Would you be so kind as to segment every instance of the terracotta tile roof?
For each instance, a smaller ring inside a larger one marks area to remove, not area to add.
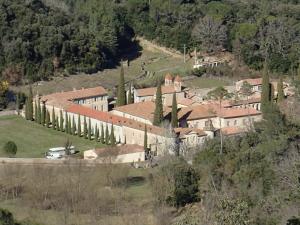
[[[184,99],[180,99],[177,101],[177,105],[178,104],[186,106],[190,106],[196,103],[195,101],[187,98],[182,98]]]
[[[231,105],[233,106],[242,105],[255,103],[259,103],[261,102],[261,98],[259,97],[255,97],[257,98],[250,98],[247,100],[241,100],[235,101],[231,101]]]
[[[118,111],[121,112],[145,119],[146,119],[152,122],[153,120],[155,108],[155,103],[151,101],[145,101],[147,102],[142,102],[126,105],[114,108],[114,111]],[[163,106],[163,112],[164,116],[167,116],[171,111],[171,109],[165,106]]]
[[[180,111],[178,113],[178,118],[181,119],[184,117],[186,117],[187,120],[192,120],[208,118],[216,117],[216,115],[213,109],[208,108],[203,106],[204,105],[199,105],[195,106],[187,107],[180,109]]]
[[[174,81],[177,82],[182,82],[182,80],[180,76],[178,75],[176,76]]]
[[[107,95],[107,92],[103,87],[99,86],[99,87],[76,90],[64,92],[55,93],[47,95],[41,97],[41,101],[46,101],[46,104],[48,104],[59,107],[64,108],[65,108],[71,105],[73,100],[79,99],[90,98],[94,97],[99,96]]]
[[[167,73],[165,77],[165,80],[173,80],[173,78],[171,74],[169,73]]]
[[[157,88],[155,87],[151,87],[149,88],[138,89],[136,90],[137,96],[141,97],[144,96],[152,96],[156,95]],[[170,94],[176,92],[176,91],[173,85],[169,86],[164,86],[160,87],[162,88],[162,94]]]
[[[223,108],[220,113],[218,109],[218,111],[217,113],[219,117],[224,118],[228,118],[245,117],[250,116],[261,115],[261,112],[256,110],[257,109],[251,108],[227,108],[225,109]]]
[[[130,119],[114,115],[108,112],[104,112],[95,110],[90,108],[75,104],[74,104],[70,106],[69,106],[66,111],[72,113],[77,114],[98,120],[103,122],[110,123],[111,123],[118,126],[123,126],[139,130],[144,131],[145,127],[144,123],[140,122]],[[147,132],[150,133],[160,135],[164,135],[164,129],[156,126],[148,125],[147,126]]]
[[[242,82],[247,82],[252,85],[254,86],[255,85],[262,85],[262,78],[257,78],[253,79],[246,79],[238,81],[239,82],[244,83]]]
[[[145,151],[143,147],[135,144],[132,145],[126,144],[125,145],[119,146],[114,147],[115,151],[116,149],[116,154],[119,155],[134,153],[143,152]],[[94,151],[97,155],[101,157],[102,156],[108,156],[111,151],[112,151],[112,147],[107,147],[103,148],[95,149]]]
[[[184,137],[184,136],[189,134],[193,132],[197,134],[199,136],[207,136],[207,135],[202,129],[192,128],[176,128],[174,129],[175,133],[179,135],[179,137]]]
[[[238,127],[225,127],[221,129],[223,134],[226,135],[233,135],[240,134],[245,132],[245,130]]]

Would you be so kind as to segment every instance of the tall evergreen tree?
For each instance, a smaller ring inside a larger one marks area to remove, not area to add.
[[[65,112],[65,120],[64,129],[66,133],[69,133],[68,126],[69,126],[69,122],[67,112]]]
[[[115,146],[116,145],[116,141],[114,131],[114,127],[112,123],[111,127],[110,140],[110,144],[111,146]]]
[[[121,66],[119,82],[117,94],[117,106],[121,106],[126,105],[126,95],[125,86],[124,69],[122,63]]]
[[[97,123],[95,126],[94,137],[94,139],[97,143],[99,140],[99,130],[97,126]]]
[[[132,92],[131,90],[132,88],[131,84],[130,84],[127,97],[127,104],[133,104],[134,102]]]
[[[50,114],[48,110],[46,110],[46,111],[45,115],[46,113],[45,118],[45,124],[48,129],[50,126]]]
[[[84,124],[83,135],[85,139],[89,138],[87,136],[88,129],[87,131],[87,123],[85,115],[84,118]]]
[[[63,113],[61,109],[60,114],[60,118],[59,129],[62,133],[64,130],[64,122]]]
[[[162,95],[161,84],[159,84],[157,88],[156,94],[155,105],[154,117],[153,124],[157,126],[158,126],[162,123],[163,119],[163,110]]]
[[[82,133],[80,132],[82,132],[81,127],[81,117],[78,113],[78,119],[77,130],[77,134],[80,138],[81,136]]]
[[[44,102],[42,103],[41,116],[41,123],[44,127],[45,126],[46,114],[46,106]]]
[[[105,144],[108,145],[109,145],[109,137],[110,139],[109,134],[108,125],[106,125],[105,138]]]
[[[29,116],[28,107],[29,102],[28,104],[28,98],[26,98],[25,103],[25,119],[28,120],[29,120]]]
[[[68,134],[73,134],[72,131],[72,123],[71,118],[72,117],[68,116]]]
[[[52,129],[56,130],[55,129],[56,123],[56,119],[54,107],[52,109],[52,120],[51,121],[52,125]]]
[[[42,112],[41,114],[40,100],[38,100],[37,111],[37,123],[41,124],[41,116]]]
[[[34,119],[37,124],[38,122],[38,116],[39,118],[38,113],[38,105],[37,101],[35,101],[34,108]]]
[[[31,85],[29,88],[29,94],[27,100],[28,98],[28,104],[27,102],[28,106],[27,104],[28,110],[28,120],[31,120],[32,122],[33,118],[33,93]]]
[[[59,131],[60,131],[60,125],[58,116],[57,115],[55,123],[56,125],[56,130]]]
[[[89,117],[88,126],[88,139],[91,140],[92,138],[92,131],[91,124],[91,120]]]
[[[283,84],[283,80],[281,76],[280,79],[277,84],[277,93],[278,91],[277,98],[277,102],[279,103],[283,101],[284,99],[284,95]]]
[[[148,152],[148,140],[147,131],[147,127],[145,124],[144,135],[144,148],[145,152]]]
[[[174,128],[178,127],[178,116],[177,112],[178,114],[177,102],[176,97],[176,93],[174,93],[173,96],[172,106],[171,121],[171,126]]]
[[[76,135],[76,125],[74,116],[73,114],[72,121],[72,135]]]
[[[267,68],[267,64],[265,63],[263,71],[262,84],[261,104],[262,113],[263,111],[264,113],[267,109],[269,104],[270,104],[271,98],[271,90],[270,85],[269,74]]]
[[[19,116],[20,113],[20,95],[19,91],[16,95],[16,111]]]
[[[101,124],[101,132],[100,137],[100,141],[103,145],[105,142],[105,136],[104,131],[103,124]]]

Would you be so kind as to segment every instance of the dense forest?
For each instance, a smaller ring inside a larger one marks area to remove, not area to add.
[[[0,68],[4,77],[12,74],[16,77],[25,77],[31,80],[47,79],[57,71],[73,74],[77,72],[92,73],[116,65],[121,57],[122,51],[132,45],[132,40],[135,35],[139,35],[165,46],[182,51],[185,44],[189,52],[193,51],[195,47],[203,52],[212,53],[225,50],[234,53],[238,61],[244,63],[253,69],[260,70],[264,61],[267,61],[270,71],[281,74],[292,73],[299,67],[300,53],[300,5],[298,0],[257,0],[237,1],[223,0],[219,1],[201,0],[122,0],[114,1],[104,0],[100,1],[92,0],[30,0],[26,1],[16,0],[1,0],[0,7],[1,16],[0,27],[1,31],[0,60]]]

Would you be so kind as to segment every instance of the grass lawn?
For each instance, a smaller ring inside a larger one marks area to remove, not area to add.
[[[94,141],[84,140],[86,139],[70,135],[44,127],[33,122],[27,121],[21,117],[17,116],[5,116],[0,118],[0,156],[4,156],[2,149],[4,144],[8,141],[13,141],[17,144],[18,149],[16,157],[30,157],[39,158],[44,157],[44,153],[51,147],[57,147],[64,146],[65,141],[69,138],[69,139],[76,148],[77,150],[82,151],[90,149],[96,146],[101,148],[101,144]]]

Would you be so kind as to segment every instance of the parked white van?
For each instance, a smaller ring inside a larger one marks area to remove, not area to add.
[[[46,153],[46,158],[49,159],[59,159],[65,156],[66,154],[66,148],[64,147],[58,147],[54,148],[50,148]],[[69,148],[70,154],[75,154],[75,148],[74,146],[70,146]]]

